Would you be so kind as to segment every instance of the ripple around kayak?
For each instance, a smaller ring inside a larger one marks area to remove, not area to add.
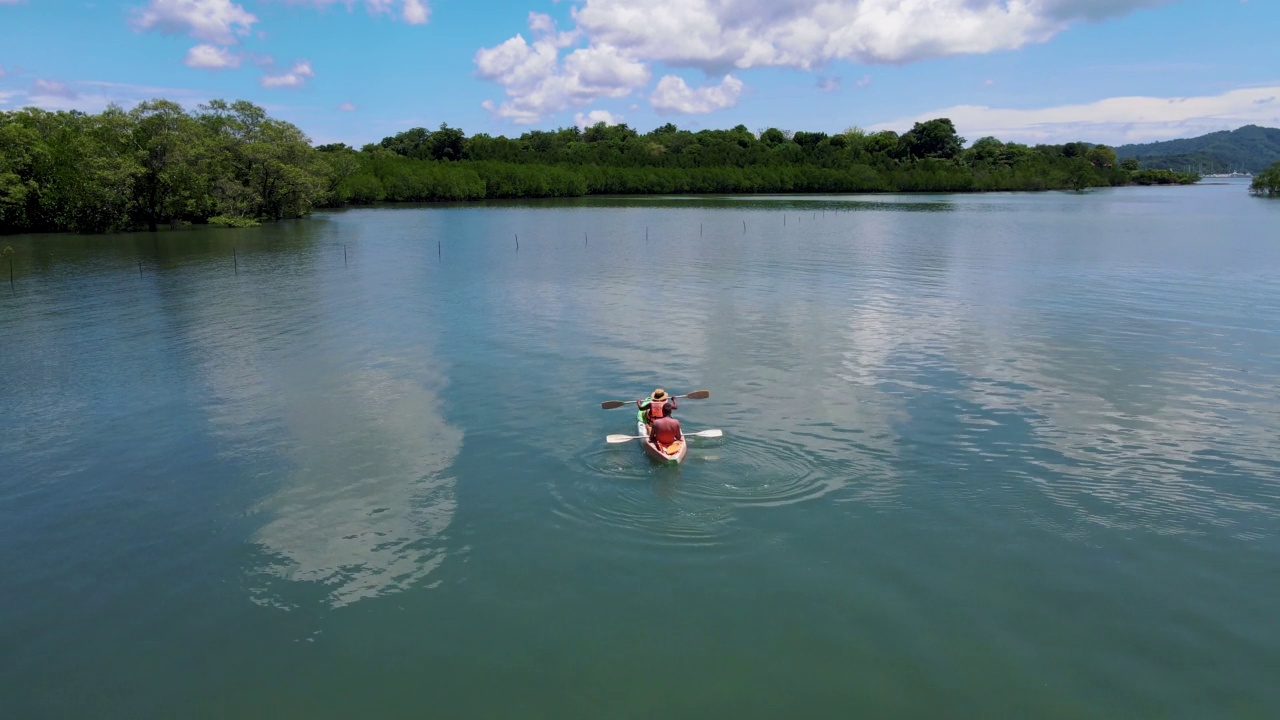
[[[832,476],[820,468],[814,454],[795,442],[771,441],[755,437],[727,436],[720,440],[695,440],[690,446],[690,460],[697,465],[699,458],[718,458],[708,470],[682,484],[681,493],[690,497],[729,503],[736,506],[782,506],[822,497],[845,486],[847,480]]]
[[[723,551],[734,533],[734,519],[730,508],[722,503],[709,503],[688,496],[680,468],[656,465],[633,446],[614,447],[589,451],[576,459],[591,472],[586,476],[566,477],[549,487],[554,503],[551,511],[570,528],[588,529],[593,538],[598,539],[602,528],[614,529],[630,537],[633,544],[639,548],[686,547],[707,547]]]

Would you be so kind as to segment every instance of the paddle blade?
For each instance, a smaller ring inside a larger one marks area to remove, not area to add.
[[[685,433],[689,435],[706,438],[717,438],[723,436],[723,431],[720,429],[710,429],[692,433]]]
[[[710,394],[709,390],[698,390],[687,394],[680,397],[691,399],[705,399],[709,398]]]
[[[628,404],[628,401],[622,401],[614,400],[612,401],[606,401],[601,403],[602,409],[612,409],[620,407]]]
[[[632,436],[620,434],[611,434],[606,437],[606,442],[611,444],[622,443],[637,439],[641,439],[642,436]]]

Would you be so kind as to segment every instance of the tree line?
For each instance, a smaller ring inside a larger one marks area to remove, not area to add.
[[[237,226],[304,216],[315,208],[383,202],[463,201],[480,199],[566,197],[593,194],[939,192],[1074,189],[1120,185],[1195,182],[1196,175],[1140,169],[1132,159],[1119,162],[1113,148],[1083,143],[1029,146],[985,137],[967,147],[948,118],[917,123],[905,133],[850,130],[836,134],[768,129],[754,133],[743,127],[693,132],[668,124],[642,134],[624,124],[527,132],[515,138],[466,133],[443,124],[437,129],[414,128],[357,149],[339,143],[315,147],[297,126],[272,118],[253,103],[213,101],[190,112],[170,101],[153,99],[127,111],[113,106],[99,114],[29,109],[0,113],[0,232],[49,231],[96,232],[154,228],[184,223],[210,223]]]

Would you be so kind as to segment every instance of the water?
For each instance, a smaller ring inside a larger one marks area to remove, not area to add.
[[[254,230],[195,230],[107,237],[15,237],[15,287],[0,290],[0,717],[335,717],[703,718],[708,717],[1275,717],[1280,711],[1280,625],[1273,605],[1280,592],[1280,204],[1249,197],[1240,183],[1046,194],[606,200],[354,210]],[[684,468],[656,467],[633,445],[605,445],[605,434],[634,432],[633,411],[599,409],[600,401],[640,397],[658,385],[678,394],[706,387],[712,398],[679,405],[685,429],[723,428],[723,440],[694,439]]]

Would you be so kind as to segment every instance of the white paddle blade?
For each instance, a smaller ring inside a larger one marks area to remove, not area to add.
[[[706,438],[717,438],[723,436],[723,431],[720,429],[709,429],[694,433],[690,433],[690,435]]]
[[[611,444],[622,443],[637,439],[641,439],[641,436],[632,436],[621,434],[611,434],[606,437],[606,442]]]

